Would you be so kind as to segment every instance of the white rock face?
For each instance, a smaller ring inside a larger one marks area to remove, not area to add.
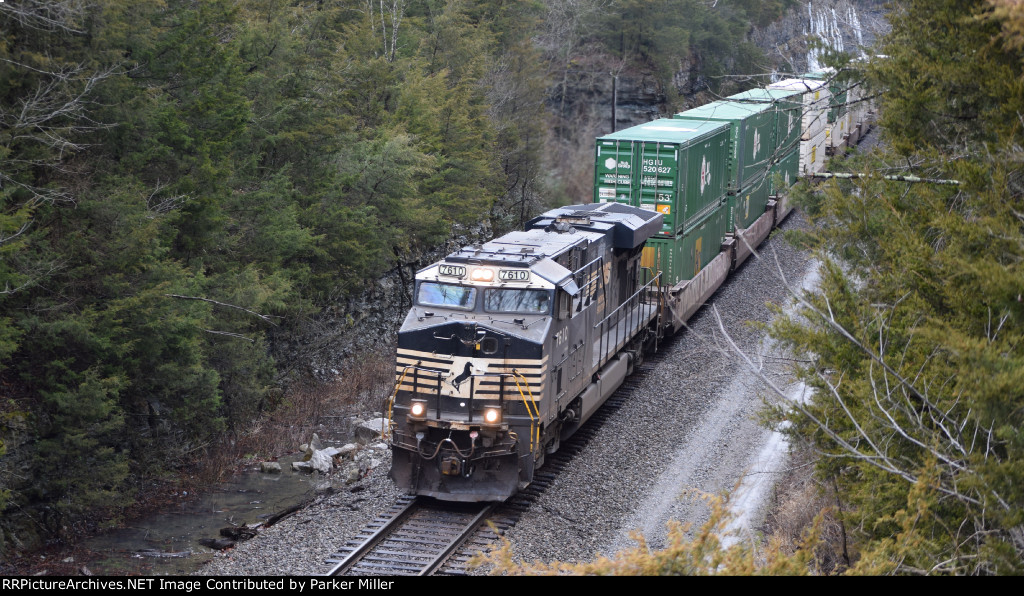
[[[809,40],[814,39],[824,43],[829,49],[846,52],[855,58],[864,56],[867,49],[874,45],[879,38],[891,29],[886,17],[884,4],[867,0],[807,0],[776,22],[751,32],[750,39],[764,51],[775,62],[777,70],[771,75],[773,81],[810,71],[820,70],[823,48],[810,46]]]
[[[864,39],[863,30],[856,6],[848,0],[816,0],[807,3],[807,34],[816,38],[835,51],[848,52],[855,58],[864,56]],[[825,50],[817,48],[810,48],[807,57],[808,71],[816,71],[822,68],[819,59]],[[853,42],[846,44],[846,40]]]

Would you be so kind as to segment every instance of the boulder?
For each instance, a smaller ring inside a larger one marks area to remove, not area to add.
[[[328,455],[325,450],[317,450],[313,452],[308,463],[311,469],[315,470],[323,474],[329,473],[333,467],[333,459],[332,455]]]
[[[276,462],[261,462],[260,469],[261,473],[274,474],[280,474],[282,471],[280,464]]]
[[[309,443],[300,445],[300,451],[304,452],[303,461],[310,461],[315,451],[323,450],[323,446],[318,434],[314,433]]]
[[[359,466],[357,465],[348,465],[343,473],[344,482],[347,484],[352,484],[359,481],[362,477]]]

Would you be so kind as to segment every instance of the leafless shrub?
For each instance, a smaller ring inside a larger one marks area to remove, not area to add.
[[[766,533],[770,542],[777,545],[785,554],[792,554],[806,545],[803,539],[809,529],[818,524],[819,538],[814,550],[815,568],[826,574],[840,573],[850,565],[845,529],[837,514],[837,500],[833,487],[823,485],[812,476],[814,455],[806,449],[795,449],[791,456],[791,465],[786,473],[776,484],[772,506],[765,519]]]
[[[281,397],[276,407],[251,423],[247,429],[224,438],[219,445],[210,448],[200,467],[199,475],[201,479],[214,481],[237,469],[239,465],[254,458],[271,458],[295,450],[300,445],[309,441],[313,433],[319,433],[323,439],[346,440],[349,418],[383,410],[382,406],[393,390],[394,376],[394,355],[390,345],[352,358],[348,369],[336,380],[326,383],[310,378],[294,383]]]

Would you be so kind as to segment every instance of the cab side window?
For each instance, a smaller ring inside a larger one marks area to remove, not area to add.
[[[572,299],[571,294],[562,290],[558,290],[557,316],[560,321],[571,317]]]

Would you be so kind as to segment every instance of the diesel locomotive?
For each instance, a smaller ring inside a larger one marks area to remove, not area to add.
[[[416,273],[413,305],[398,334],[396,390],[391,403],[392,480],[413,493],[457,501],[503,500],[531,482],[535,469],[598,408],[619,385],[655,335],[660,305],[657,275],[640,267],[643,245],[662,225],[662,214],[620,204],[588,204],[554,209],[529,222],[524,231],[513,232],[481,245],[468,246]]]
[[[501,501],[530,484],[538,467],[600,407],[662,336],[677,331],[789,212],[785,189],[794,179],[820,171],[833,131],[845,130],[842,143],[852,144],[869,129],[874,116],[867,103],[849,103],[856,90],[843,91],[843,106],[837,106],[826,75],[787,81],[596,139],[594,203],[551,209],[519,230],[480,245],[465,247],[416,273],[412,306],[398,333],[395,388],[388,405],[392,481],[408,492],[453,501]]]

